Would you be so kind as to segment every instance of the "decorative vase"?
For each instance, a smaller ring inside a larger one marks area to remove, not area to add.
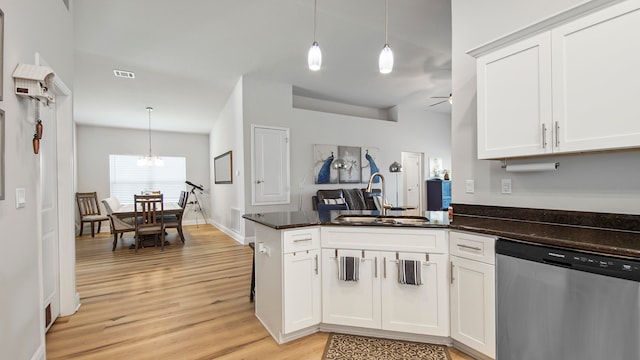
[[[40,140],[38,139],[38,135],[36,134],[35,133],[32,141],[33,145],[33,148],[34,154],[38,154],[39,152],[39,144]]]

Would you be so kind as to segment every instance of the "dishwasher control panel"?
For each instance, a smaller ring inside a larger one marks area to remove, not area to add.
[[[499,239],[496,243],[496,253],[557,266],[609,276],[640,282],[640,260],[619,258],[608,256],[582,252],[578,250],[559,248],[520,242],[503,239]]]

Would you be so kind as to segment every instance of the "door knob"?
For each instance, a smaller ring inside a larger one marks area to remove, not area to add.
[[[263,183],[265,181],[257,180],[254,182],[257,184]]]

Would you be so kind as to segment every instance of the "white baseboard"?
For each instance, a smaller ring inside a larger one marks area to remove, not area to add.
[[[245,237],[229,228],[220,223],[214,221],[212,224],[214,226],[227,235],[235,240],[239,243],[244,245],[249,244],[247,243]]]

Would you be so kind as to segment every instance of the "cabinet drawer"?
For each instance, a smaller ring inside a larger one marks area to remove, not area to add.
[[[294,230],[289,230],[283,231],[283,253],[289,253],[308,250],[319,249],[320,245],[320,229],[317,227],[309,227],[311,228],[306,228]]]
[[[450,254],[464,258],[483,262],[489,264],[495,264],[495,237],[485,236],[462,232],[450,231]]]
[[[440,229],[428,229],[402,228],[375,226],[348,226],[344,227],[338,226],[326,226],[322,228],[322,237],[321,246],[324,248],[331,248],[365,250],[381,250],[410,252],[443,253],[447,253],[446,230]]]

